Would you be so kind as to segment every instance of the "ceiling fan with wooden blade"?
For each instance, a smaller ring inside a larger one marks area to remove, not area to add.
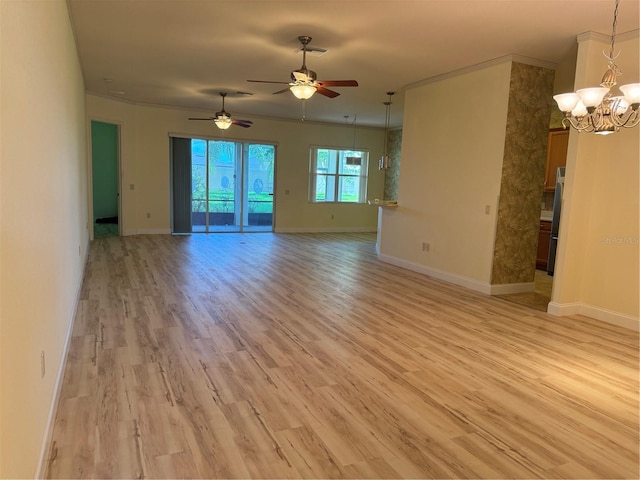
[[[306,60],[307,46],[313,39],[309,36],[299,36],[298,40],[302,43],[303,59],[302,67],[291,72],[291,82],[277,81],[251,80],[247,80],[248,82],[263,83],[286,84],[287,88],[274,92],[274,94],[278,94],[283,93],[289,90],[298,98],[303,99],[309,99],[315,92],[330,98],[335,98],[341,94],[325,87],[357,87],[359,83],[355,80],[317,80],[316,72],[308,69],[306,65]]]
[[[215,117],[199,118],[189,118],[189,120],[201,120],[212,121],[220,129],[224,130],[228,129],[232,125],[236,125],[245,128],[249,128],[254,122],[247,120],[243,120],[233,119],[229,113],[225,111],[225,98],[228,94],[225,92],[220,92],[220,96],[222,97],[222,111],[216,112]]]

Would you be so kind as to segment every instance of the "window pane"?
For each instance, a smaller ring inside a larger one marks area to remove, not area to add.
[[[318,175],[316,178],[316,182],[315,197],[314,201],[319,202],[331,202],[335,201],[335,176],[331,175]]]
[[[322,202],[326,201],[326,177],[322,175],[318,175],[316,178],[315,193],[315,197],[313,200],[317,202]]]
[[[340,152],[339,174],[357,175],[361,175],[361,166],[363,161],[362,156],[362,152],[346,151]]]
[[[360,177],[352,176],[347,177],[345,176],[341,176],[339,182],[339,202],[356,202],[360,201],[359,197],[360,189]]]
[[[336,151],[327,149],[318,149],[316,155],[317,155],[316,164],[316,169],[317,173],[336,173],[337,168],[337,164],[336,159],[337,158]]]

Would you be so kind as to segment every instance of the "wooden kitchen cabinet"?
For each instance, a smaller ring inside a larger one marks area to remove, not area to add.
[[[540,221],[539,238],[537,250],[536,265],[536,269],[543,270],[547,270],[548,256],[550,243],[551,229],[551,221],[542,220]]]
[[[565,166],[566,162],[569,133],[569,129],[554,129],[549,131],[548,142],[546,167],[544,187],[544,191],[555,191],[556,183],[556,178],[557,168]]]

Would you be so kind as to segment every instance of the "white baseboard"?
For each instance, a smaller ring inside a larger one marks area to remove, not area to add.
[[[568,303],[562,304],[555,302],[549,302],[547,310],[547,314],[548,313],[555,316],[562,316],[575,315],[580,314],[581,304],[579,303]]]
[[[47,468],[55,420],[60,398],[62,386],[73,329],[77,313],[88,256],[89,245],[87,243],[82,261],[82,272],[75,296],[75,302],[71,317],[68,325],[60,362],[56,375],[56,379],[54,384],[53,395],[48,414],[45,430],[41,444],[36,474],[34,478],[44,478]]]
[[[376,233],[376,227],[276,227],[274,230],[275,233]],[[166,228],[160,228],[158,229],[146,229],[130,230],[123,233],[122,236],[139,235],[172,234],[171,230]]]
[[[134,233],[129,233],[129,232],[125,235],[146,235],[167,234],[171,234],[171,232],[170,228],[158,228],[156,229],[139,229]]]
[[[379,260],[393,265],[460,286],[489,295],[496,295],[534,291],[534,283],[528,283],[493,285],[462,276],[442,271],[384,254],[378,254]],[[583,315],[604,322],[632,330],[640,332],[640,318],[577,302],[561,304],[556,302],[549,302],[547,313],[556,316]]]
[[[636,331],[640,331],[640,318],[590,305],[577,302],[563,304],[555,302],[550,302],[548,306],[547,312],[552,315],[557,316],[582,315],[611,324]]]
[[[493,285],[490,286],[490,295],[500,295],[520,293],[531,292],[535,290],[535,282],[528,282],[526,283],[503,284]]]
[[[378,257],[381,261],[422,274],[450,283],[489,295],[491,295],[491,286],[490,284],[466,277],[438,270],[385,254],[379,254]]]
[[[376,227],[276,227],[274,231],[277,233],[374,233],[377,231]]]

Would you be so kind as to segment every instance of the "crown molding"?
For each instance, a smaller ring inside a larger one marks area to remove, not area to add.
[[[607,35],[600,33],[591,31],[587,31],[582,33],[577,36],[577,42],[580,43],[588,41],[595,41],[607,44],[611,42],[611,35]],[[640,29],[630,31],[619,34],[616,34],[615,39],[617,41],[625,41],[632,40],[640,38]]]
[[[438,82],[456,77],[462,75],[481,70],[506,63],[519,63],[554,70],[558,67],[556,63],[524,56],[515,54],[510,54],[484,62],[459,69],[406,85],[404,89],[410,89]]]

